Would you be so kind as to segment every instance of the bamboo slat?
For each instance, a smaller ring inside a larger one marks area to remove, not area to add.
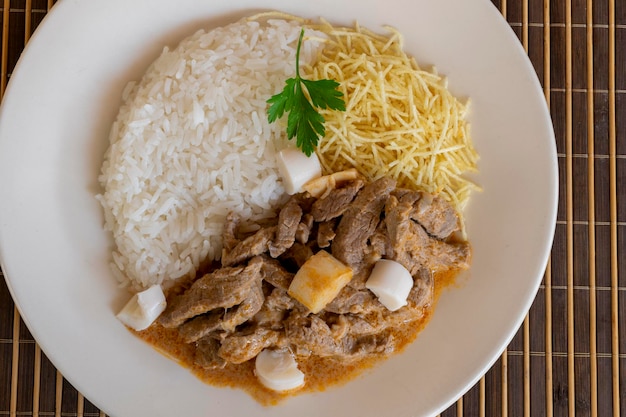
[[[2,53],[0,63],[0,97],[3,96],[6,88],[8,71],[8,53],[9,31],[9,22],[10,0],[4,0],[3,9],[2,42]]]
[[[615,0],[610,0],[608,13],[609,21],[608,55],[609,65],[608,83],[609,97],[609,176],[610,202],[611,274],[611,306],[612,360],[613,415],[616,417],[620,415],[620,396],[619,333],[619,306],[618,293],[619,289],[618,256],[617,215],[617,198],[616,155],[617,142],[616,131],[616,99],[615,47],[616,34],[615,17]]]
[[[586,30],[587,76],[587,153],[588,214],[588,245],[589,255],[588,259],[589,283],[589,303],[590,363],[590,416],[598,417],[597,372],[597,325],[596,288],[595,221],[595,155],[594,108],[594,87],[593,48],[593,0],[587,0],[587,7],[586,20],[587,26]]]
[[[575,352],[574,297],[574,244],[573,221],[573,179],[572,146],[573,134],[572,115],[572,76],[572,0],[566,0],[565,5],[566,49],[566,59],[565,63],[566,73],[565,121],[566,177],[566,193],[567,249],[567,341],[567,347],[568,359],[567,363],[568,373],[568,417],[575,417],[576,394],[575,387],[575,365],[574,356]]]

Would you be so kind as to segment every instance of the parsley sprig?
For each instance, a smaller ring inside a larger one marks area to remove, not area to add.
[[[268,110],[268,121],[272,123],[288,112],[287,129],[287,135],[289,139],[296,137],[296,144],[308,157],[313,153],[321,137],[325,136],[324,118],[315,108],[345,111],[345,105],[342,92],[338,90],[339,83],[331,79],[309,80],[300,77],[299,64],[300,51],[304,34],[304,27],[299,37],[296,53],[296,76],[286,80],[285,86],[281,92],[271,97],[267,102],[270,106]]]

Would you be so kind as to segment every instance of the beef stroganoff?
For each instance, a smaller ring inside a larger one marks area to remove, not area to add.
[[[446,80],[433,72],[424,71],[402,51],[401,35],[393,30],[382,36],[359,27],[343,28],[270,12],[209,31],[201,31],[182,41],[176,49],[165,49],[139,82],[127,86],[100,177],[103,191],[98,197],[104,208],[107,228],[115,239],[112,267],[121,284],[137,293],[118,317],[140,337],[189,368],[204,381],[217,385],[243,388],[263,404],[273,404],[294,393],[318,390],[346,381],[378,361],[401,350],[415,338],[432,313],[439,291],[471,264],[471,249],[464,233],[463,210],[475,185],[463,175],[476,170],[477,157],[468,131],[467,107],[448,92]],[[326,128],[309,158],[292,143],[297,108],[270,123],[266,114],[277,93],[289,91],[290,79],[304,86],[299,99]],[[310,84],[318,80],[333,86],[346,107],[320,105],[319,91]]]

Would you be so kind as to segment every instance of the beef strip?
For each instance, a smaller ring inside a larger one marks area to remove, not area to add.
[[[380,221],[381,213],[391,192],[395,187],[395,180],[388,177],[383,177],[362,188],[345,212],[340,221],[331,248],[333,256],[353,269],[353,278],[349,285],[359,288],[364,287],[364,282],[367,275],[364,270],[368,265],[363,264],[368,239],[374,232]]]
[[[317,200],[312,206],[311,213],[315,221],[319,222],[331,220],[342,215],[347,209],[359,191],[364,185],[364,181],[359,178],[348,182],[340,188],[337,188],[333,190],[327,195]]]
[[[260,262],[262,263],[261,270],[263,275],[263,279],[274,287],[283,289],[286,291],[293,280],[294,274],[286,270],[279,261],[262,255]]]
[[[412,205],[407,203],[400,204],[395,196],[391,196],[388,201],[385,208],[385,220],[391,244],[391,251],[388,255],[390,259],[397,261],[407,268],[412,275],[418,271],[421,266],[421,259],[412,259],[412,255],[409,251],[411,245],[415,246],[414,239],[414,225],[409,216],[412,209]]]
[[[178,327],[187,320],[193,317],[218,308],[228,308],[241,303],[248,295],[254,283],[262,278],[261,271],[261,262],[251,260],[247,267],[224,267],[206,275],[198,280],[184,293],[170,301],[166,309],[159,318],[159,322],[166,328]]]
[[[396,348],[396,342],[391,332],[389,331],[384,331],[380,333],[355,337],[349,337],[342,339],[346,341],[350,352],[350,359],[354,360],[363,359],[372,355],[387,356],[394,352]]]
[[[312,205],[316,200],[316,198],[311,196],[307,191],[302,193],[294,194],[290,198],[295,200],[302,209],[304,213],[310,213]]]
[[[302,209],[298,204],[297,200],[291,197],[289,200],[281,210],[278,217],[278,224],[274,239],[269,245],[269,252],[271,257],[275,258],[285,252],[288,248],[292,246],[295,240],[296,232],[302,216]]]
[[[336,235],[335,229],[336,225],[336,221],[330,220],[332,221],[328,221],[319,223],[317,234],[317,244],[319,248],[325,248],[330,246],[332,241]]]
[[[432,236],[439,239],[444,239],[451,235],[454,231],[458,230],[460,225],[458,215],[456,211],[450,203],[445,200],[442,196],[432,196],[424,193],[421,199],[413,205],[414,208],[411,213],[411,218],[415,220],[422,225],[427,232]]]
[[[428,193],[419,191],[403,189],[396,189],[392,194],[397,198],[400,203],[405,203],[410,204],[413,208],[409,216],[422,225],[429,235],[442,240],[445,239],[460,227],[458,215],[453,206],[440,195],[434,196]]]
[[[186,343],[190,343],[195,342],[217,330],[221,329],[221,326],[223,311],[219,310],[215,310],[206,314],[200,315],[179,326],[179,333],[183,338]]]
[[[221,261],[223,266],[232,266],[241,263],[250,258],[267,252],[271,243],[274,239],[276,232],[276,226],[271,226],[260,229],[252,235],[237,243],[235,247],[231,250],[223,250]]]
[[[367,248],[366,255],[369,259],[369,262],[374,263],[383,257],[387,254],[392,252],[391,244],[386,225],[385,219],[382,219],[376,229],[376,230],[369,239],[369,244]]]
[[[313,216],[307,213],[302,216],[301,222],[298,224],[295,236],[295,240],[301,244],[305,244],[308,242],[312,228],[314,223]]]
[[[254,358],[265,348],[272,346],[280,346],[281,338],[281,333],[277,331],[265,328],[265,327],[258,326],[253,329],[242,332],[237,332],[224,338],[218,351],[218,355],[228,362],[236,364],[242,363]]]
[[[225,367],[227,363],[225,360],[218,355],[218,350],[220,346],[220,341],[209,336],[201,339],[197,342],[194,363],[205,369],[220,369]]]
[[[265,298],[262,286],[262,281],[258,280],[252,287],[247,298],[243,302],[233,309],[226,312],[221,323],[222,329],[228,332],[233,332],[237,326],[246,322],[259,312],[264,302]]]
[[[388,354],[394,350],[394,338],[387,332],[358,336],[349,333],[344,333],[343,337],[336,338],[339,332],[331,330],[327,323],[317,315],[301,316],[291,317],[286,321],[286,335],[294,350],[296,355],[303,356],[315,355],[321,357],[331,357],[340,359],[344,362],[361,359],[367,356],[375,354]]]
[[[363,336],[372,335],[381,332],[387,327],[387,323],[384,319],[383,312],[384,307],[381,306],[381,308],[372,310],[371,312],[366,315],[361,315],[347,314],[345,317],[348,323],[348,334],[355,336]]]
[[[425,266],[434,272],[452,269],[468,269],[470,264],[471,254],[471,248],[467,242],[453,243],[447,243],[431,238],[428,240],[429,244],[426,248],[426,256]],[[421,226],[416,228],[418,234],[422,234],[421,239],[424,240],[429,237]]]
[[[263,327],[275,330],[281,330],[283,327],[283,320],[288,313],[295,307],[295,300],[288,295],[286,291],[280,288],[275,288],[265,299],[265,301],[260,311],[253,318],[254,322]]]
[[[360,314],[370,311],[375,305],[375,297],[372,292],[366,289],[356,289],[352,287],[346,286],[340,292],[332,301],[325,306],[324,311],[340,314],[347,314],[345,313]]]
[[[268,308],[287,311],[292,310],[305,310],[306,308],[300,304],[295,299],[288,295],[287,290],[276,288],[272,292],[267,298],[265,303],[268,307]]]
[[[324,357],[338,355],[340,352],[338,341],[333,337],[333,333],[327,323],[318,316],[314,315],[292,314],[286,321],[285,325],[286,337],[295,349],[294,350],[295,354],[301,356],[308,356],[312,354]]]
[[[414,284],[407,298],[408,306],[413,309],[422,309],[431,305],[434,297],[434,279],[431,271],[423,267],[414,277]]]
[[[241,220],[240,216],[233,212],[230,212],[227,216],[225,222],[222,234],[223,248],[227,251],[231,251],[239,242],[236,233]]]
[[[385,208],[385,220],[389,234],[392,250],[387,258],[397,261],[408,269],[411,275],[415,276],[421,268],[427,268],[433,271],[437,271],[449,269],[466,269],[469,265],[470,250],[468,243],[449,244],[429,236],[421,225],[411,220],[410,215],[413,208],[409,203],[400,203],[395,196],[390,196]]]
[[[309,246],[301,244],[297,242],[285,252],[281,258],[281,261],[285,261],[292,264],[299,269],[313,254],[313,250]]]

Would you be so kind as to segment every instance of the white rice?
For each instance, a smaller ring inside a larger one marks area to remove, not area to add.
[[[139,289],[154,284],[166,284],[180,277],[194,275],[203,262],[219,259],[222,247],[221,234],[225,217],[231,210],[252,221],[274,215],[273,209],[284,200],[284,191],[275,160],[276,150],[285,146],[284,127],[279,122],[269,126],[266,115],[267,99],[282,89],[286,78],[295,76],[295,50],[300,30],[300,23],[281,20],[270,20],[264,23],[244,20],[209,32],[201,31],[184,40],[173,51],[166,48],[138,83],[130,82],[123,93],[123,103],[110,133],[110,146],[106,153],[100,178],[103,192],[97,196],[104,209],[106,229],[112,232],[116,247],[112,255],[112,268],[121,284]],[[311,62],[320,45],[312,41],[303,42],[301,62]]]

